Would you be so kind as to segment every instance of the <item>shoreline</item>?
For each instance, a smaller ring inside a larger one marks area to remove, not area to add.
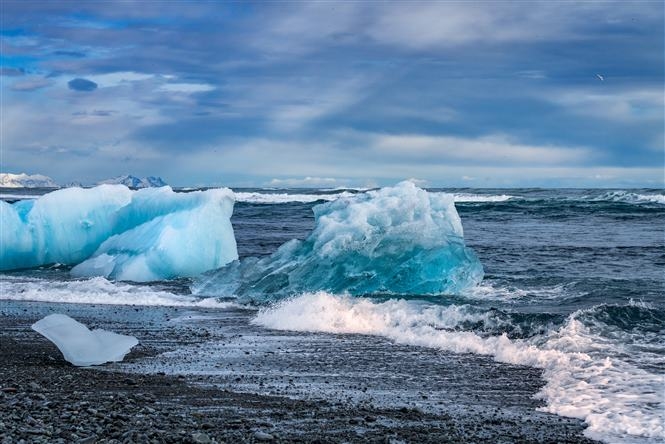
[[[474,355],[458,355],[389,344],[386,340],[368,337],[277,333],[247,324],[248,315],[240,310],[61,304],[4,300],[0,302],[0,410],[7,412],[0,421],[0,442],[140,442],[440,442],[524,442],[593,443],[582,435],[584,428],[582,421],[535,411],[542,403],[532,397],[544,383],[537,369],[502,364]],[[121,363],[89,368],[76,368],[67,363],[53,344],[29,328],[32,323],[53,311],[67,314],[89,326],[137,336],[140,342]],[[195,374],[186,369],[205,368],[206,364],[186,361],[201,358],[187,350],[205,349],[221,341],[231,350],[223,355],[211,350],[221,371]],[[295,353],[267,353],[261,345],[288,342]],[[389,380],[385,368],[404,375],[412,373],[412,380]],[[306,353],[298,352],[304,345],[312,348]],[[169,370],[171,361],[181,359]],[[363,377],[353,377],[352,369]],[[406,363],[404,356],[414,356]]]

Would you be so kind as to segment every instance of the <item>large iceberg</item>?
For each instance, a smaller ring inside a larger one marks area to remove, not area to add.
[[[460,218],[455,208],[453,196],[441,193],[429,193],[410,182],[402,182],[397,186],[346,197],[314,207],[315,228],[304,241],[293,240],[286,243],[270,256],[260,259],[252,258],[234,262],[219,270],[207,273],[197,279],[192,288],[193,293],[203,295],[237,296],[250,299],[274,299],[299,293],[321,290],[358,295],[382,293],[409,295],[456,293],[479,282],[483,276],[483,269],[474,252],[465,246]]]
[[[76,366],[84,366],[99,365],[109,362],[118,362],[123,360],[125,356],[139,341],[133,336],[123,335],[101,329],[89,330],[86,326],[63,314],[51,314],[33,324],[31,328],[45,337],[55,344],[62,353],[65,360]]]
[[[132,191],[121,185],[102,185],[91,189],[72,188],[55,191],[33,201],[26,200],[11,204],[0,201],[0,270],[9,270],[55,263],[76,265],[71,272],[76,276],[103,276],[121,280],[146,281],[197,275],[205,271],[218,268],[238,258],[236,243],[230,220],[233,209],[233,193],[227,188],[188,193],[176,193],[169,187]]]

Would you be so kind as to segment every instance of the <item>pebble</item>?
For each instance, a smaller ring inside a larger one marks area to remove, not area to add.
[[[205,433],[201,432],[196,432],[192,434],[192,439],[195,443],[200,444],[208,444],[212,443],[212,441],[209,436]]]
[[[271,441],[275,438],[271,434],[264,432],[260,431],[256,431],[253,436],[258,441]]]

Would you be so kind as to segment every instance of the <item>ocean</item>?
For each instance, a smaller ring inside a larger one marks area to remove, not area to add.
[[[139,305],[145,312],[156,306],[205,307],[209,313],[206,326],[215,325],[215,319],[232,319],[253,329],[252,341],[267,353],[276,346],[274,332],[295,332],[315,345],[321,334],[332,334],[325,352],[332,361],[351,341],[357,354],[378,337],[387,340],[406,360],[432,360],[432,352],[479,356],[503,363],[540,369],[545,383],[536,396],[543,402],[538,411],[581,419],[586,424],[585,436],[607,442],[663,442],[665,434],[665,191],[656,189],[601,190],[597,189],[428,189],[428,193],[452,193],[462,224],[466,246],[474,250],[485,272],[481,284],[454,294],[371,294],[360,297],[317,290],[276,299],[237,300],[233,294],[210,294],[196,289],[196,277],[145,283],[119,282],[99,277],[73,279],[67,266],[55,265],[0,273],[0,296],[3,300],[102,305]],[[292,239],[305,239],[315,226],[313,208],[320,203],[366,192],[358,189],[236,189],[232,223],[240,259],[266,257]],[[127,371],[169,371],[211,374],[221,371],[214,363],[225,350],[213,344],[201,351],[183,345],[155,360],[126,365]],[[50,190],[34,189],[1,189],[0,198],[9,202],[36,198]],[[391,393],[375,394],[375,399],[390,403]],[[289,396],[309,396],[293,389]]]

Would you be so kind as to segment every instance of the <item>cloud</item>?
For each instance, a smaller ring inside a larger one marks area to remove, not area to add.
[[[266,53],[295,56],[319,51],[323,47],[346,47],[362,43],[372,43],[410,51],[426,51],[482,45],[493,46],[499,44],[555,42],[585,40],[603,28],[614,28],[619,30],[638,29],[646,24],[658,23],[658,17],[662,17],[662,6],[655,3],[643,3],[639,9],[623,2],[532,2],[527,8],[521,2],[502,2],[422,1],[418,2],[345,2],[341,3],[317,2],[289,4],[280,3],[278,8],[266,8],[258,18],[262,26],[260,32],[253,33],[249,41],[252,47]]]
[[[82,58],[86,57],[86,54],[82,52],[78,51],[64,50],[57,50],[53,52],[54,55],[75,58]]]
[[[88,76],[89,80],[96,83],[101,88],[118,86],[124,84],[129,84],[132,82],[137,82],[154,78],[154,74],[141,73],[130,71],[122,71],[120,72],[111,72]]]
[[[649,167],[633,168],[605,166],[572,162],[560,164],[549,164],[545,161],[531,164],[513,164],[509,162],[499,162],[482,158],[476,162],[458,162],[441,157],[427,161],[401,153],[397,156],[388,155],[370,146],[365,150],[350,147],[339,141],[332,143],[319,140],[299,140],[250,139],[243,141],[230,142],[218,152],[203,150],[182,155],[174,152],[171,161],[173,167],[162,174],[175,180],[184,171],[196,171],[197,180],[229,185],[255,186],[261,184],[272,186],[298,186],[300,179],[310,172],[312,178],[337,178],[339,184],[321,186],[364,186],[370,178],[375,185],[388,185],[410,178],[427,181],[428,186],[436,187],[447,186],[467,187],[472,183],[474,187],[557,186],[662,186],[662,167]],[[272,182],[277,170],[286,178],[297,178],[292,182]],[[360,145],[371,144],[372,135],[356,136],[356,142]],[[245,171],[252,171],[252,180],[245,175]],[[344,173],[343,180],[335,174]],[[221,176],[225,182],[217,182]]]
[[[3,11],[20,36],[0,42],[6,59],[3,81],[3,154],[6,162],[24,167],[40,166],[63,182],[94,174],[105,178],[126,170],[127,162],[135,162],[143,175],[162,175],[184,184],[218,182],[220,177],[250,186],[281,180],[332,179],[361,181],[362,175],[386,182],[415,176],[436,185],[454,180],[475,185],[517,183],[523,176],[537,182],[540,172],[572,184],[574,169],[583,182],[590,177],[610,177],[597,168],[662,166],[663,5],[654,1],[637,8],[626,2],[530,2],[432,2],[413,3],[387,2],[303,2],[269,3],[258,9],[243,3],[159,2],[124,9],[111,2],[87,2],[72,9],[70,2],[10,2]],[[94,94],[72,94],[66,80],[79,78],[97,85]],[[42,88],[35,79],[47,77],[56,87]],[[619,181],[637,172],[626,168],[626,174],[611,174]],[[606,74],[606,82],[596,81],[595,72]]]
[[[503,135],[493,135],[471,138],[438,135],[434,136],[411,134],[385,135],[378,134],[370,136],[370,144],[372,151],[379,155],[402,159],[425,161],[429,163],[463,163],[479,165],[546,165],[577,164],[589,160],[591,153],[591,149],[580,147],[567,147],[530,145],[516,142]]]
[[[76,78],[69,81],[68,84],[69,89],[77,91],[87,92],[94,91],[99,86],[94,82],[86,79],[80,78]]]
[[[369,75],[353,74],[340,79],[335,76],[310,76],[303,74],[294,77],[293,82],[288,79],[268,77],[237,79],[233,83],[220,87],[227,96],[225,101],[231,110],[241,116],[251,118],[260,118],[266,120],[272,130],[283,132],[292,132],[313,126],[315,121],[333,117],[365,99],[372,91],[374,77]]]
[[[538,80],[544,79],[548,78],[545,72],[541,70],[522,70],[517,72],[516,71],[515,75],[522,78]]]
[[[99,117],[108,117],[112,116],[117,112],[110,110],[92,110],[90,111],[77,111],[70,114],[76,118]]]
[[[48,86],[52,84],[52,83],[49,79],[41,77],[36,77],[14,82],[11,86],[11,89],[15,91],[34,91]]]
[[[160,86],[159,90],[167,92],[186,93],[192,93],[207,92],[215,90],[216,88],[215,86],[207,84],[193,83],[167,83]]]
[[[663,121],[665,101],[665,92],[662,87],[622,88],[568,89],[564,91],[556,91],[548,95],[547,99],[556,104],[566,108],[569,112],[588,116],[593,118],[624,122],[654,120]]]
[[[0,76],[16,77],[25,75],[25,70],[20,68],[4,67],[0,67]]]
[[[269,181],[268,185],[276,187],[319,187],[326,186],[331,187],[340,185],[342,182],[346,183],[347,181],[342,181],[339,179],[327,177],[308,177],[310,176],[299,179],[297,178],[288,178],[282,179],[274,178]]]

